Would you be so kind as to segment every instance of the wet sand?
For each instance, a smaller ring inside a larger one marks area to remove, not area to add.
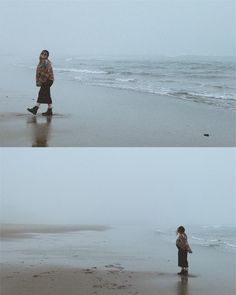
[[[32,115],[26,111],[27,107],[33,106],[36,101],[38,90],[35,86],[34,71],[25,68],[13,67],[8,66],[6,71],[7,75],[2,78],[2,85],[0,89],[0,100],[1,104],[0,119],[0,146],[5,147],[112,147],[146,147],[205,146],[236,146],[236,113],[231,110],[218,108],[214,106],[187,101],[183,101],[165,96],[137,93],[129,91],[99,87],[86,86],[78,83],[57,79],[52,87],[52,94],[54,105],[54,117],[46,118],[40,114],[46,110],[46,105],[41,107],[37,116]],[[11,80],[7,79],[8,74]]]
[[[188,295],[188,278],[176,278],[175,276],[162,273],[148,273],[125,271],[121,267],[113,265],[108,265],[105,270],[99,270],[95,267],[85,269],[73,268],[69,269],[60,267],[21,267],[17,266],[13,267],[5,267],[1,275],[1,295],[10,295],[14,294],[23,295],[31,294],[38,295],[48,294],[53,295],[63,295],[67,294],[74,295],[87,295],[98,294],[103,295],[110,294],[114,295],[119,294],[129,295],[146,294],[144,295],[169,294]],[[162,287],[168,282],[169,286],[163,294]],[[217,294],[210,291],[211,288],[209,287],[210,292],[204,294]],[[194,295],[200,293],[190,293]],[[172,289],[173,292],[168,292]]]
[[[46,265],[21,263],[23,264],[19,265],[1,264],[1,269],[0,280],[1,284],[0,291],[1,295],[10,295],[14,294],[21,295],[25,295],[29,294],[40,295],[48,294],[53,295],[63,295],[67,294],[74,295],[83,295],[98,294],[103,295],[110,294],[157,295],[197,295],[201,294],[218,295],[226,294],[229,295],[234,295],[236,290],[235,281],[234,283],[231,276],[231,284],[227,277],[227,273],[223,274],[220,279],[216,275],[214,267],[211,272],[212,277],[205,273],[204,268],[200,274],[189,274],[189,276],[179,276],[175,273],[154,271],[146,272],[125,270],[120,264],[113,264],[105,265],[102,270],[95,265],[87,268],[73,267],[67,267],[60,265]]]
[[[1,287],[0,291],[1,295],[10,295],[14,294],[23,295],[31,294],[38,295],[48,294],[53,295],[78,294],[82,295],[95,294],[104,295],[109,294],[162,295],[197,295],[201,294],[218,295],[234,295],[236,290],[235,279],[235,255],[228,253],[220,253],[210,248],[193,247],[195,251],[191,259],[191,267],[188,277],[184,276],[180,277],[176,274],[177,270],[176,263],[169,251],[175,256],[174,246],[158,239],[155,245],[157,256],[160,256],[155,264],[155,270],[145,271],[136,269],[133,256],[124,256],[121,248],[122,257],[113,249],[108,250],[104,245],[101,264],[97,264],[95,259],[90,260],[91,253],[95,256],[102,252],[98,236],[103,234],[106,227],[100,226],[64,226],[28,225],[8,226],[8,229],[4,224],[5,232],[11,235],[11,240],[1,240],[0,265],[1,269],[0,276]],[[67,248],[66,243],[64,250],[58,253],[55,240],[56,236],[63,245],[65,241],[73,247],[73,236],[63,236],[63,227],[65,232],[72,230],[91,230],[87,246],[91,252],[87,251],[80,235],[75,243],[79,255],[74,255],[73,251]],[[52,261],[51,256],[58,254],[65,257],[65,263]],[[24,234],[31,233],[40,233],[38,237],[32,234],[26,241]],[[130,261],[130,268],[123,265],[124,261]],[[68,256],[68,253],[73,256],[73,266]],[[108,263],[108,253],[114,262]],[[48,237],[48,233],[56,234]],[[87,265],[83,266],[83,258]],[[36,246],[33,250],[32,241]],[[163,255],[166,260],[162,262]]]

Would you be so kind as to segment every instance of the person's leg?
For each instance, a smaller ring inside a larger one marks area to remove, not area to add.
[[[43,116],[52,116],[53,115],[52,108],[52,104],[48,104],[48,108],[46,112],[42,113]]]
[[[48,102],[48,110],[44,113],[42,113],[42,115],[47,116],[51,116],[53,115],[52,110],[52,102],[50,90],[51,85],[52,87],[53,81],[48,81],[45,89],[45,97]]]
[[[184,251],[184,256],[183,254],[184,258],[184,274],[187,275],[188,273],[188,258],[187,260],[188,252],[186,251]]]
[[[187,251],[179,249],[178,254],[178,266],[181,267],[181,271],[177,274],[180,275],[184,275],[188,274],[188,266],[187,255]]]
[[[40,106],[40,98],[43,92],[43,88],[42,90],[43,86],[42,88],[41,86],[39,92],[37,102],[35,106],[31,108],[27,108],[28,111],[35,115],[36,115],[38,110]]]
[[[27,108],[28,111],[35,115],[36,115],[40,105],[40,103],[37,103],[34,107],[30,108]]]

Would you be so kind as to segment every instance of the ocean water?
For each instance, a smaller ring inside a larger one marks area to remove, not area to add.
[[[220,251],[235,253],[236,255],[236,226],[230,225],[226,226],[220,225],[204,225],[200,226],[192,226],[186,227],[189,241],[191,245],[196,246],[211,248]],[[162,236],[166,240],[174,242],[174,230],[170,229],[165,231],[161,229],[157,229],[155,234]]]
[[[53,62],[56,79],[64,79],[87,85],[99,86],[123,89],[144,93],[150,93],[173,97],[183,100],[190,100],[196,103],[203,103],[223,108],[236,110],[236,58],[232,57],[206,57],[186,56],[184,57],[170,57],[148,58],[119,58],[121,59],[104,58],[96,59],[92,58],[70,57],[62,59],[55,59]]]

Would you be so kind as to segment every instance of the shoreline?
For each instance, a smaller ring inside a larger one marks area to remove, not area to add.
[[[34,105],[38,90],[35,86],[33,73],[26,69],[13,68],[11,74],[21,76],[18,82],[12,87],[7,79],[3,77],[3,84],[0,97],[2,107],[0,115],[0,146],[5,147],[108,147],[211,147],[215,146],[236,147],[236,112],[231,110],[218,108],[210,105],[181,100],[177,98],[145,93],[140,93],[129,90],[125,90],[93,86],[82,85],[73,81],[56,80],[52,87],[53,107],[54,116],[45,119],[41,114],[48,107],[42,105],[36,117],[27,112],[26,108]]]

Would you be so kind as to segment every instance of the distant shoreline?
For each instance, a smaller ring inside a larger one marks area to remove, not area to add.
[[[103,231],[109,229],[109,227],[108,226],[100,225],[58,225],[38,224],[0,224],[0,239],[7,239],[24,238],[28,238],[37,234],[46,233],[64,233],[68,232],[87,231]]]

